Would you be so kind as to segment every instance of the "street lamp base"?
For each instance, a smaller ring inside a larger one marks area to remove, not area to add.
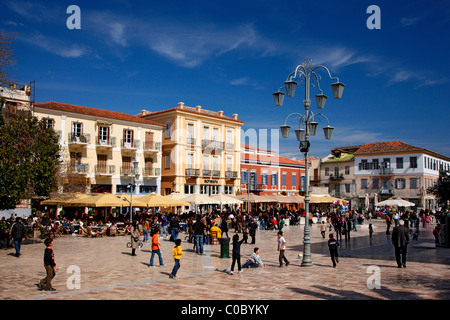
[[[313,265],[312,261],[302,261],[301,266],[302,267],[308,267],[313,266]]]

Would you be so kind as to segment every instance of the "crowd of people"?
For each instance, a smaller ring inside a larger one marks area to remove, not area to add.
[[[154,257],[158,256],[159,264],[165,267],[160,247],[160,237],[174,242],[173,254],[174,264],[170,277],[174,279],[181,265],[182,249],[182,241],[192,244],[196,254],[203,254],[204,246],[222,238],[232,238],[232,262],[229,274],[233,274],[236,264],[240,273],[243,268],[266,267],[260,256],[260,249],[255,246],[252,256],[241,265],[241,257],[240,248],[242,243],[247,243],[256,244],[256,230],[277,230],[278,240],[279,262],[280,266],[288,266],[290,262],[285,255],[286,241],[283,230],[287,220],[290,225],[298,225],[305,216],[304,210],[291,210],[287,208],[270,207],[266,210],[257,209],[253,213],[227,208],[222,211],[215,209],[199,213],[191,211],[179,215],[165,213],[160,211],[152,214],[134,214],[131,224],[127,216],[119,215],[110,219],[106,222],[91,216],[70,219],[64,218],[52,218],[49,213],[38,213],[24,219],[14,216],[0,219],[0,246],[15,247],[15,256],[19,258],[22,241],[29,237],[33,237],[33,230],[40,230],[46,246],[45,263],[47,276],[39,282],[41,290],[51,290],[51,280],[55,274],[52,268],[56,266],[51,248],[54,237],[62,230],[69,234],[76,235],[86,228],[107,228],[120,227],[125,235],[131,235],[132,255],[136,255],[137,245],[143,235],[143,242],[151,242],[151,254],[149,266],[154,267]],[[358,231],[358,226],[365,221],[369,221],[369,237],[373,234],[372,219],[381,218],[386,222],[386,234],[390,235],[392,226],[392,244],[395,248],[395,257],[399,268],[406,267],[406,248],[410,240],[418,240],[419,228],[432,228],[436,243],[440,242],[441,235],[440,226],[445,222],[448,212],[433,212],[426,210],[415,211],[409,210],[400,210],[389,208],[382,212],[367,212],[333,210],[325,212],[317,210],[311,212],[308,218],[310,223],[319,223],[322,237],[329,235],[328,244],[331,260],[335,268],[339,260],[338,249],[342,240],[349,241],[351,232]],[[186,238],[181,240],[180,233]]]

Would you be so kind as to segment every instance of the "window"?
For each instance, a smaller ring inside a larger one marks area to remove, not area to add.
[[[345,175],[349,175],[350,173],[350,166],[345,166]]]
[[[191,145],[195,145],[194,132],[194,125],[192,124],[188,124],[187,127],[187,139],[186,143]]]
[[[380,169],[379,160],[380,159],[373,159],[373,169]]]
[[[350,184],[345,184],[345,191],[346,193],[350,193]]]
[[[295,188],[296,186],[296,173],[292,173],[292,187]]]
[[[366,159],[362,159],[361,162],[360,169],[363,170],[368,170],[368,163]]]
[[[164,124],[166,124],[165,131],[165,138],[171,138],[171,131],[172,123],[173,122],[169,121]]]
[[[417,157],[410,157],[410,168],[417,168],[418,166],[417,161]]]
[[[261,181],[263,185],[268,185],[268,174],[267,172],[263,172],[261,176]]]
[[[99,126],[99,143],[103,144],[107,144],[109,140],[109,127],[103,126]]]
[[[186,168],[190,169],[193,168],[194,154],[191,152],[187,152],[186,155]]]
[[[330,168],[328,167],[326,167],[324,168],[325,172],[325,176],[329,176],[330,174],[329,170],[330,172]]]
[[[403,169],[403,158],[401,157],[397,158],[396,159],[396,168],[399,169]]]
[[[335,178],[338,178],[340,174],[340,170],[339,167],[335,167],[334,172]]]
[[[53,128],[54,130],[55,121],[54,119],[46,118],[42,119],[44,120],[45,126],[47,128]]]
[[[368,189],[368,180],[366,179],[361,179],[361,189]]]
[[[275,173],[276,174],[272,174],[271,177],[271,185],[273,186],[277,186],[277,174]]]
[[[224,193],[227,194],[232,195],[233,193],[233,186],[224,186]]]
[[[406,187],[406,182],[404,178],[399,178],[395,179],[395,185],[396,189],[405,189]]]
[[[410,189],[418,189],[418,178],[410,178]]]
[[[166,152],[164,156],[165,160],[165,168],[167,169],[171,168],[171,152],[169,151],[170,152]]]
[[[72,124],[72,136],[75,137],[80,137],[82,134],[82,123],[74,122]]]
[[[374,178],[372,181],[372,188],[375,189],[379,189],[379,180],[378,178]]]
[[[124,141],[124,146],[130,147],[132,146],[133,138],[133,132],[134,131],[125,129],[124,132],[124,138],[123,143]]]
[[[287,174],[286,173],[282,173],[282,186],[285,187],[286,187]]]
[[[231,129],[227,129],[226,134],[226,148],[227,150],[234,149],[233,136],[233,130]]]
[[[194,185],[187,185],[187,183],[184,187],[184,194],[193,194],[194,192]]]
[[[203,155],[203,170],[209,170],[209,155]]]
[[[241,184],[247,184],[248,182],[248,173],[245,171],[241,171]]]
[[[233,169],[233,156],[226,156],[226,171],[232,171]]]
[[[210,137],[209,139],[209,127],[203,127],[203,140],[209,141]]]
[[[390,167],[390,158],[387,158],[383,159],[383,168],[389,169]]]

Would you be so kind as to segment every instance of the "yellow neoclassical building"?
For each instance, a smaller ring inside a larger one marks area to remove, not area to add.
[[[129,193],[132,180],[131,176],[133,159],[139,163],[136,172],[133,194],[138,195],[147,194],[153,192],[160,193],[161,181],[161,147],[162,137],[164,126],[158,123],[128,114],[100,109],[55,102],[34,103],[33,115],[40,119],[46,119],[47,123],[60,135],[61,155],[63,163],[61,192],[68,191],[76,185],[86,185],[86,192],[100,193],[104,192],[117,193]]]
[[[189,107],[180,102],[177,107],[155,112],[142,110],[138,117],[160,123],[164,125],[162,140],[161,195],[167,195],[173,192],[184,194],[198,193],[208,195],[221,193],[230,194],[235,194],[240,185],[240,177],[238,173],[240,169],[240,130],[244,122],[238,119],[236,113],[231,117],[225,116],[223,111],[215,111],[205,110],[201,106]]]

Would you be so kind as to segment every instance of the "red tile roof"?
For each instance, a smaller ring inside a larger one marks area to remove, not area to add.
[[[445,160],[450,162],[450,157],[448,157],[427,149],[410,145],[401,141],[392,141],[388,142],[384,142],[366,143],[354,153],[355,156],[368,155],[372,154],[395,153],[425,153]]]
[[[392,153],[415,152],[421,152],[425,151],[425,149],[413,146],[403,142],[399,141],[392,141],[388,142],[383,142],[367,143],[361,146],[354,154],[355,155],[377,154],[380,153]]]
[[[34,103],[34,107],[49,109],[79,114],[89,115],[97,117],[126,121],[159,126],[162,127],[165,125],[153,121],[147,120],[131,115],[124,113],[94,108],[74,105],[70,104],[62,103],[52,101],[50,102],[46,102]]]

